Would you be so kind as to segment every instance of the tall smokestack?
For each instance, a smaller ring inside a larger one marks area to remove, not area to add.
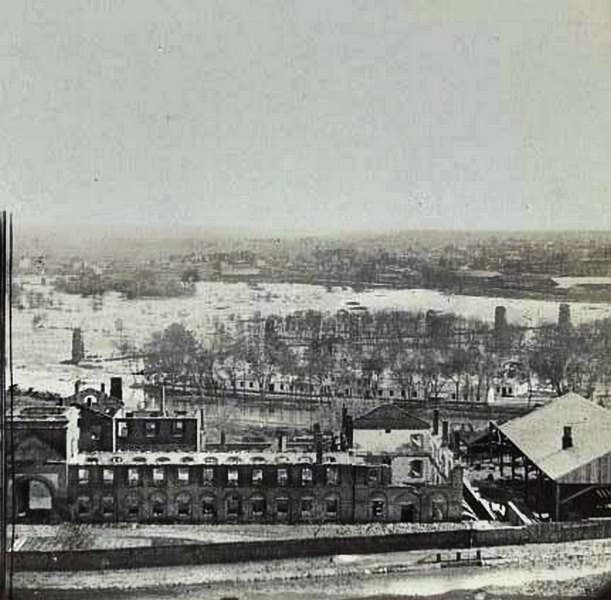
[[[166,394],[165,385],[162,385],[161,390],[160,407],[160,411],[162,416],[165,416],[166,406]]]
[[[110,394],[111,396],[120,400],[123,400],[122,385],[122,377],[111,377],[110,382]]]
[[[100,385],[100,390],[103,395],[105,392],[105,384],[103,381]]]
[[[84,342],[81,328],[75,328],[72,333],[72,350],[71,363],[77,364],[83,360],[85,353],[84,346]]]
[[[322,464],[323,460],[323,442],[322,435],[319,431],[315,435],[315,442],[316,464]]]
[[[347,446],[349,448],[353,448],[353,417],[347,414],[346,421],[346,429],[345,433]]]
[[[573,447],[572,428],[569,426],[565,426],[564,429],[562,440],[562,450],[567,449]]]
[[[569,330],[571,326],[570,308],[569,304],[564,303],[559,305],[558,322],[558,327],[560,330],[565,332]]]
[[[438,409],[434,409],[433,414],[433,423],[432,434],[434,435],[438,435],[439,433],[439,411]]]
[[[200,437],[200,449],[205,450],[206,441],[205,438],[205,409],[200,407],[199,411],[199,415]]]
[[[448,421],[444,420],[443,422],[442,420],[442,442],[447,444],[449,440],[449,425]]]
[[[506,312],[505,306],[496,306],[494,316],[494,338],[497,351],[503,351],[507,350],[508,340],[508,334]]]
[[[74,392],[75,396],[78,395],[78,394],[80,390],[80,380],[76,380],[74,384]]]

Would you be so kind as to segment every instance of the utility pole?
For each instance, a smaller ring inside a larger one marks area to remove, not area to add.
[[[11,340],[12,320],[11,316],[12,282],[12,220],[4,210],[0,215],[0,600],[12,598],[12,556],[9,552],[13,537],[11,532],[11,541],[9,545],[9,527],[13,532],[12,525],[14,519],[9,512],[9,484],[14,497],[14,488],[12,481],[14,474],[12,448],[13,443],[12,428],[13,407],[12,394],[12,353]],[[14,513],[14,501],[10,501],[11,513]]]

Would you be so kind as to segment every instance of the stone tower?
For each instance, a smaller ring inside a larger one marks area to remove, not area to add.
[[[84,359],[85,353],[84,342],[81,328],[74,328],[72,334],[72,354],[71,361],[75,364],[77,364]]]

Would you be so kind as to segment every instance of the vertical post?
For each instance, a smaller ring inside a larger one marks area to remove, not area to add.
[[[524,455],[523,459],[524,467],[524,500],[527,505],[528,505],[528,490],[529,468],[529,464],[528,460]]]
[[[3,210],[0,214],[0,599],[8,598],[7,592],[11,589],[9,573],[12,569],[12,562],[8,555],[8,538],[9,516],[8,505],[10,476],[14,474],[10,468],[8,455],[9,441],[12,442],[12,399],[9,406],[10,410],[10,421],[7,409],[7,382],[12,383],[10,338],[11,328],[11,316],[10,311],[12,268],[12,222],[9,230],[10,240],[7,236],[7,213]],[[14,486],[11,486],[14,498]],[[14,513],[14,501],[11,506]],[[8,392],[12,394],[12,387]]]
[[[542,508],[543,484],[543,479],[542,472],[538,467],[537,472],[537,487],[536,508],[537,512],[541,514]]]
[[[162,416],[165,416],[166,406],[166,393],[165,384],[162,384],[161,393],[160,411]]]
[[[554,521],[560,521],[560,484],[556,482],[553,483],[554,489]]]

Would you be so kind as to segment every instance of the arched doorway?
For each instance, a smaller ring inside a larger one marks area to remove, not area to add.
[[[45,523],[50,521],[52,517],[54,509],[53,492],[51,484],[41,478],[25,477],[19,478],[15,481],[15,496],[17,521]]]
[[[403,522],[411,523],[420,521],[420,500],[415,494],[403,494],[396,498],[394,503],[398,508],[398,521]]]
[[[437,522],[446,520],[448,512],[448,501],[445,495],[439,492],[435,492],[431,497],[431,512],[432,520]]]

